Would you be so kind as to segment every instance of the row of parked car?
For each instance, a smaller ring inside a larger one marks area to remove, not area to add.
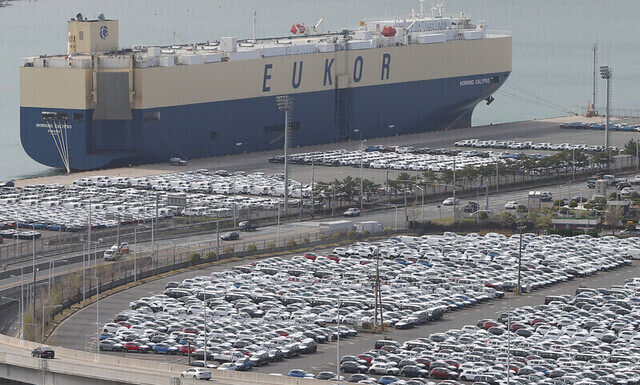
[[[606,128],[604,123],[598,123],[576,122],[572,122],[568,123],[564,123],[560,124],[560,128],[579,129],[603,130]],[[636,132],[640,132],[640,124],[615,123],[610,125],[609,129],[613,131]]]
[[[422,171],[432,170],[437,172],[446,169],[451,169],[455,165],[456,169],[461,169],[468,165],[477,166],[494,163],[500,160],[497,155],[484,157],[479,154],[464,156],[457,153],[451,154],[436,154],[409,152],[368,151],[364,150],[353,151],[337,150],[294,154],[290,156],[294,163],[336,166],[347,166],[380,169],[407,170]]]
[[[445,312],[478,304],[502,295],[501,290],[511,290],[516,286],[519,237],[496,234],[462,236],[452,233],[419,237],[401,236],[378,242],[359,242],[347,247],[336,248],[332,254],[307,253],[287,259],[273,257],[177,282],[167,282],[165,292],[131,301],[129,309],[118,313],[112,322],[104,325],[100,345],[101,349],[162,354],[190,354],[196,359],[216,360],[218,364],[250,361],[253,367],[304,353],[313,353],[319,345],[358,334],[354,328],[376,323],[373,295],[376,274],[380,276],[383,320],[388,327],[411,328],[440,318]],[[523,234],[522,283],[528,289],[533,290],[556,283],[627,265],[629,261],[622,255],[640,247],[637,240],[608,237],[597,239],[586,236],[567,239],[558,237]],[[332,293],[338,290],[341,294],[340,299]]]
[[[549,150],[553,151],[572,150],[580,150],[594,152],[599,152],[604,151],[604,146],[600,145],[593,145],[569,143],[554,143],[544,142],[538,143],[530,141],[519,142],[519,141],[485,140],[472,139],[465,139],[453,143],[457,147],[489,148],[502,149],[524,150],[528,149],[535,150]],[[619,151],[619,149],[615,147],[609,147],[614,151]]]
[[[212,171],[204,169],[134,178],[130,177],[117,177],[97,176],[82,178],[73,182],[77,185],[82,186],[129,188],[130,187],[141,190],[148,190],[189,193],[220,194],[228,195],[233,194],[280,197],[284,197],[284,174],[278,174],[268,175],[262,172],[256,172],[249,174],[243,171],[236,171],[231,173],[225,170]],[[289,178],[290,189],[289,193],[291,197],[305,197],[310,196],[310,186],[304,184],[301,191],[301,183]]]
[[[476,324],[403,342],[384,340],[376,341],[372,349],[357,355],[342,356],[341,363],[344,373],[354,373],[348,381],[366,384],[386,384],[423,385],[429,383],[427,378],[447,380],[448,384],[456,384],[458,380],[472,382],[477,385],[497,384],[582,385],[640,384],[640,278],[629,278],[621,285],[614,286],[609,289],[579,287],[575,295],[548,296],[544,304],[513,309],[499,314],[496,319],[481,319]],[[402,381],[399,376],[412,378]],[[371,375],[383,375],[379,379]]]
[[[282,200],[284,179],[276,175],[268,176],[262,173],[247,174],[240,172],[234,174],[210,172],[206,170],[163,175],[146,178],[94,177],[79,179],[72,185],[51,184],[20,187],[9,187],[0,189],[0,232],[6,238],[32,239],[35,233],[17,230],[22,229],[39,232],[34,236],[39,238],[41,230],[60,231],[83,231],[87,226],[90,217],[92,229],[117,227],[118,223],[123,224],[149,221],[153,218],[166,219],[177,215],[219,218],[228,218],[248,210],[276,210]],[[289,196],[307,196],[310,188],[291,180]],[[164,189],[148,190],[147,186],[162,186],[176,182],[178,187],[184,185],[192,186],[184,191]],[[212,193],[212,188],[220,185],[224,187],[218,194]],[[302,203],[300,199],[290,199],[289,203],[295,206]]]

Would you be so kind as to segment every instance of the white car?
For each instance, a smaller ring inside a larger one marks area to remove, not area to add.
[[[370,368],[369,369],[369,373],[375,374],[392,375],[396,375],[399,373],[400,369],[396,367],[392,364],[390,363],[378,362],[373,364],[372,364]]]
[[[481,375],[485,373],[485,370],[473,368],[468,368],[470,369],[463,370],[460,374],[459,378],[464,381],[475,381],[476,376]]]
[[[208,370],[201,368],[189,368],[181,373],[181,378],[191,378],[201,380],[207,380],[211,379],[211,372]]]
[[[506,202],[504,206],[506,208],[504,209],[510,210],[517,209],[519,205],[519,203],[514,201],[508,201],[510,202]]]
[[[442,202],[442,205],[447,206],[452,206],[459,203],[459,199],[457,198],[450,197],[446,199]]]

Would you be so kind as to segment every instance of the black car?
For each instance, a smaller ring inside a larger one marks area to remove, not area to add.
[[[280,361],[284,359],[284,355],[282,351],[279,349],[272,349],[267,352],[269,357],[269,359],[271,362],[275,362]]]
[[[359,373],[353,374],[349,377],[348,382],[357,382],[365,380],[367,380],[371,377],[367,376],[369,375]]]
[[[243,221],[238,224],[239,231],[252,231],[256,230],[258,226],[255,224],[249,221]]]
[[[368,369],[368,367],[364,365],[362,365],[355,361],[344,361],[340,366],[340,370],[345,373],[366,373]]]
[[[45,346],[41,346],[34,349],[33,349],[31,353],[32,357],[45,358],[49,358],[53,359],[55,355],[55,353],[53,349],[49,347]]]
[[[240,236],[239,235],[237,232],[229,232],[222,234],[220,237],[220,239],[225,240],[238,240]]]

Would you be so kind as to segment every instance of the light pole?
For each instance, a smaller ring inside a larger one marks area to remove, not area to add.
[[[340,291],[338,294],[338,300],[337,323],[337,328],[336,326],[337,333],[337,337],[336,358],[336,376],[339,382],[340,378],[340,324],[340,314],[341,300]]]
[[[457,158],[453,157],[453,204],[454,224],[457,220],[457,214],[456,210],[457,206],[456,197],[456,159]]]
[[[344,172],[339,172],[339,173],[334,175],[332,179],[332,197],[331,202],[332,216],[336,215],[335,214],[335,187],[336,177]]]
[[[42,315],[42,335],[41,333],[42,342],[44,342],[45,338],[45,309],[48,308],[56,308],[61,307],[63,306],[59,304],[57,305],[45,305],[43,306]]]
[[[16,299],[8,297],[3,296],[2,299],[10,300],[11,301],[15,301],[19,302],[19,306],[21,315],[21,322],[20,320],[21,326],[21,331],[20,333],[21,339],[24,339],[24,314],[22,310],[22,308],[23,304],[22,299]]]
[[[99,344],[100,338],[99,340],[100,331],[99,333],[100,328],[99,317],[99,298],[100,300],[99,293],[99,277],[97,276],[84,276],[83,274],[83,278],[95,279],[96,281],[96,335],[96,344],[98,344],[97,349],[97,353],[98,355],[100,350],[99,348]]]
[[[32,257],[33,279],[33,294],[32,292],[33,298],[33,319],[35,323],[36,321],[36,274],[37,272],[35,266],[35,249],[36,245],[35,230],[35,224],[32,224],[33,232],[32,237],[33,235],[33,248]]]
[[[290,116],[292,109],[293,111],[294,99],[286,95],[276,96],[277,105],[279,110],[285,112],[284,133],[284,199],[285,213],[288,207],[288,177],[289,179],[288,170],[288,155],[290,143],[289,142],[290,130],[289,132]]]
[[[425,192],[424,188],[420,187],[421,186],[417,186],[415,187],[421,190],[422,197],[421,204],[421,220],[424,224],[424,196]]]
[[[204,287],[203,286],[203,291],[204,313],[204,356],[203,360],[204,362],[204,368],[207,368],[207,310],[206,291]]]
[[[363,165],[364,149],[364,145],[367,141],[362,139],[361,144],[360,165],[360,210],[362,213],[363,209],[363,200],[364,196],[363,191]]]
[[[137,234],[138,226],[136,223],[136,227],[134,229],[134,270],[134,282],[137,282]]]
[[[524,226],[523,226],[521,221],[518,222],[519,234],[519,244],[518,265],[517,286],[517,295],[521,295],[522,294],[521,285],[521,271],[522,249],[522,241],[523,235],[522,231]]]
[[[49,270],[48,289],[49,293],[51,290],[52,283],[55,279],[55,263],[57,262],[61,263],[65,263],[69,262],[65,259],[59,260],[57,260],[51,257],[45,257],[43,258],[49,259]]]
[[[610,98],[611,84],[612,70],[607,66],[600,66],[600,73],[602,78],[606,80],[607,93],[606,94],[606,112],[605,114],[606,118],[605,131],[605,150],[609,155],[609,130],[610,122],[609,118],[610,112]]]
[[[26,305],[25,307],[24,296],[24,285],[23,268],[21,265],[20,269],[21,273],[20,278],[20,289],[21,295],[20,302],[21,324],[22,325],[21,332],[21,339],[24,339],[24,312]],[[11,275],[11,277],[15,277],[15,275]]]

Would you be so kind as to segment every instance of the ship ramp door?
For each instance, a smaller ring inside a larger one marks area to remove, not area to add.
[[[349,135],[349,91],[348,84],[350,75],[344,74],[337,76],[335,95],[335,119],[337,130],[337,139],[347,139]]]
[[[111,151],[134,151],[132,115],[130,94],[131,86],[131,73],[126,71],[95,71],[94,76],[94,99],[95,105],[93,114],[89,141],[90,147],[94,152]]]

